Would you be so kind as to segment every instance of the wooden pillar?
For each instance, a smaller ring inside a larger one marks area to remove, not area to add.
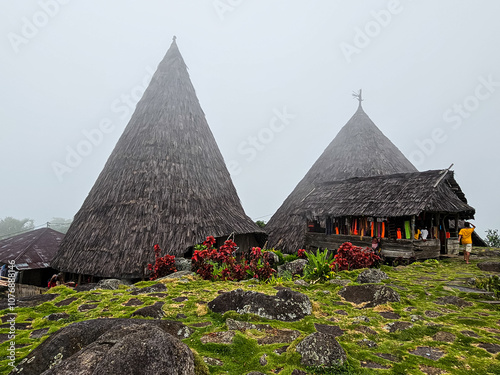
[[[459,230],[458,226],[459,216],[457,213],[455,216],[455,230],[454,237],[458,237]]]
[[[415,223],[416,219],[414,214],[411,218],[411,240],[414,240],[415,238]]]

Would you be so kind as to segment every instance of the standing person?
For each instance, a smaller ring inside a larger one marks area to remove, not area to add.
[[[375,252],[379,251],[380,243],[379,239],[375,236],[373,237],[372,238],[372,248],[373,252]]]
[[[469,259],[472,248],[472,233],[474,232],[475,226],[469,222],[465,222],[465,228],[460,229],[458,240],[462,242],[461,243],[465,245],[464,255],[464,259],[467,265],[468,263],[469,265]]]

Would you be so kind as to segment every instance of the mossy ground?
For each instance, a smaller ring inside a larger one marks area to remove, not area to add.
[[[500,374],[500,353],[493,354],[480,347],[481,343],[500,344],[500,305],[488,303],[493,297],[461,291],[454,286],[467,286],[465,280],[486,275],[476,265],[482,258],[473,257],[467,266],[460,257],[438,260],[397,267],[381,266],[390,278],[383,281],[401,295],[401,302],[363,309],[341,300],[338,291],[343,287],[329,283],[318,283],[308,286],[299,286],[290,281],[269,284],[250,282],[241,283],[204,281],[196,278],[187,283],[167,281],[168,296],[161,298],[144,295],[131,296],[124,285],[119,290],[101,290],[78,293],[63,286],[50,289],[59,296],[34,308],[16,308],[16,322],[30,322],[30,328],[17,330],[15,339],[17,361],[21,360],[52,333],[73,322],[105,317],[127,318],[137,309],[154,303],[160,300],[164,302],[165,319],[178,320],[189,326],[203,322],[210,323],[205,327],[193,327],[194,334],[183,341],[196,353],[199,373],[242,375],[252,371],[290,375],[295,368],[315,372],[300,365],[300,355],[295,352],[295,347],[305,336],[316,331],[314,323],[337,325],[345,332],[336,338],[348,354],[348,364],[338,369],[318,369],[316,373],[384,374]],[[222,315],[211,312],[205,305],[221,292],[239,288],[271,294],[276,294],[276,286],[288,287],[306,294],[313,303],[313,314],[297,322],[290,323],[263,319],[253,315],[241,315],[231,312]],[[256,330],[237,332],[231,344],[201,343],[200,337],[214,332],[227,330],[225,323],[228,318],[268,324],[277,329],[291,329],[300,331],[301,335],[294,342],[285,344],[259,345],[256,340],[264,334]],[[454,305],[440,305],[435,303],[438,298],[451,295],[473,302],[471,306],[461,308]],[[445,354],[436,360],[409,353],[421,346],[435,348]],[[10,370],[6,354],[9,344],[8,340],[0,345],[0,368],[6,375]],[[391,333],[384,326],[393,321],[411,322],[412,328]],[[339,272],[337,277],[351,280],[351,285],[355,285],[356,276],[363,270]],[[70,317],[59,321],[49,321],[43,317],[56,312],[66,312]],[[203,365],[202,357],[215,358],[223,362],[222,366]],[[48,327],[48,334],[40,338],[30,338],[31,331]],[[439,341],[435,336],[439,331],[454,335],[451,342]],[[397,313],[400,319],[386,319],[379,313],[389,311]],[[132,297],[145,303],[141,306],[123,306]],[[86,311],[78,311],[82,304],[97,304],[96,308]],[[68,305],[59,307],[57,303],[72,297],[77,299]],[[376,343],[376,347],[364,346],[360,343],[364,338]],[[289,344],[286,351],[279,355],[273,351]],[[267,365],[263,366],[258,361],[266,353]],[[361,325],[371,328],[373,332],[360,332]],[[141,287],[151,285],[156,282],[142,282],[135,285]],[[187,297],[186,301],[178,302],[172,300],[178,297]],[[366,368],[367,363],[386,369]],[[8,334],[8,328],[1,328],[0,334]],[[391,355],[391,360],[382,358],[380,354]],[[2,310],[0,316],[8,314],[10,310]]]

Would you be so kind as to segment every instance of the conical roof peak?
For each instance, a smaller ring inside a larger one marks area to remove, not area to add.
[[[384,135],[365,112],[361,104],[362,100],[360,91],[358,107],[353,115],[328,146],[270,220],[266,227],[269,235],[269,245],[285,251],[296,251],[298,246],[302,246],[301,239],[304,234],[302,218],[296,215],[296,209],[302,201],[316,185],[326,182],[346,180],[355,177],[366,177],[418,171],[393,143]]]

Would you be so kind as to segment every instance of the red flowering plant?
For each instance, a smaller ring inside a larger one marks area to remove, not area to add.
[[[368,247],[364,249],[362,247],[354,246],[351,243],[347,242],[341,245],[338,250],[331,265],[332,270],[335,271],[350,270],[364,268],[368,268],[375,265],[381,261],[381,257],[376,254]]]
[[[264,252],[259,248],[253,248],[250,252],[248,261],[243,257],[237,261],[236,254],[237,244],[228,239],[219,249],[214,248],[215,241],[214,237],[209,236],[203,244],[197,246],[192,258],[192,269],[206,280],[216,281],[218,280],[227,281],[237,281],[245,279],[250,276],[263,280],[267,280],[275,271],[270,265],[269,260],[270,254]]]
[[[154,247],[155,257],[155,265],[148,264],[148,268],[151,272],[150,276],[150,280],[156,280],[157,278],[166,276],[177,271],[175,264],[175,256],[169,255],[167,254],[162,257],[160,256],[161,252],[161,247],[157,243]]]
[[[247,273],[252,277],[264,281],[270,279],[275,272],[276,274],[276,270],[272,268],[270,263],[271,253],[266,251],[263,252],[261,248],[257,247],[253,247],[250,252],[249,256],[249,260],[245,262],[249,267]]]
[[[297,252],[297,254],[298,258],[303,259],[307,259],[307,257],[305,249],[299,249]]]
[[[220,246],[219,249],[214,248],[215,240],[214,236],[209,236],[203,244],[196,247],[192,259],[192,269],[206,280],[210,280],[214,281],[219,280],[241,280],[245,278],[248,265],[237,262],[235,254],[237,247],[236,243],[230,240],[225,241],[224,245]]]

